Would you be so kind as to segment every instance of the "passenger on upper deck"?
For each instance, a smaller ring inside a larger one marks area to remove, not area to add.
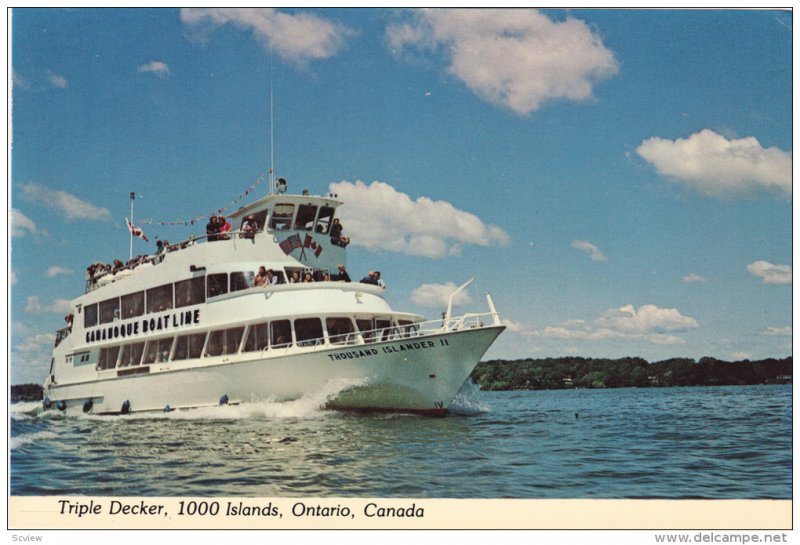
[[[351,279],[345,268],[344,264],[339,264],[337,268],[338,268],[338,275],[334,275],[333,279],[336,280],[346,282],[351,282]]]
[[[216,241],[218,238],[219,227],[218,222],[216,216],[212,215],[210,216],[210,220],[206,227],[206,233],[208,241]]]
[[[300,283],[300,280],[299,271],[293,271],[291,277],[289,281],[289,283]]]
[[[218,240],[226,240],[230,238],[229,234],[232,228],[231,224],[222,216],[220,215],[217,220],[218,226],[219,231]]]
[[[254,241],[254,237],[258,229],[258,224],[253,216],[249,215],[242,224],[241,228],[242,236],[246,238],[250,239]]]
[[[313,276],[311,272],[309,271],[304,272],[303,281],[305,283],[309,283],[314,282]]]
[[[268,271],[267,269],[267,284],[270,285],[276,285],[280,282],[278,278],[274,273],[273,269],[269,269]]]
[[[377,281],[374,277],[375,272],[371,271],[370,271],[367,276],[366,276],[360,280],[360,283],[370,284],[373,285],[378,285]]]
[[[265,266],[260,266],[257,274],[254,280],[254,287],[266,287],[268,284],[268,275]]]
[[[377,285],[385,289],[385,285],[384,281],[380,277],[380,271],[370,271],[367,276],[361,279],[359,282],[373,285]]]
[[[331,243],[338,246],[345,247],[349,244],[349,238],[342,235],[343,226],[341,224],[339,218],[335,218],[331,227],[330,233],[331,239]]]

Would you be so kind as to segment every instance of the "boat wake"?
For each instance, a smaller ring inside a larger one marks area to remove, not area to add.
[[[454,415],[469,416],[490,413],[491,408],[482,397],[480,388],[471,381],[473,380],[467,380],[464,384],[449,406],[449,413]]]

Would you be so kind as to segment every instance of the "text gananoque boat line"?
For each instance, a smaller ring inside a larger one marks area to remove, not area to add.
[[[70,302],[69,326],[57,332],[50,368],[44,384],[45,409],[102,414],[160,411],[254,401],[286,401],[328,390],[334,392],[325,406],[330,409],[396,411],[443,415],[477,363],[504,328],[488,294],[488,312],[450,316],[451,304],[440,320],[427,321],[418,314],[394,311],[384,298],[384,287],[376,283],[350,282],[346,272],[346,245],[336,211],[343,203],[332,197],[286,194],[286,181],[278,178],[276,190],[229,215],[231,229],[174,244],[159,244],[159,253],[100,271],[90,267],[85,293]],[[129,223],[132,234],[143,234]]]

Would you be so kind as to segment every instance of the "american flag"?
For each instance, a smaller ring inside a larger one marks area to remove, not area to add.
[[[138,237],[143,239],[145,241],[149,240],[141,228],[134,227],[132,223],[126,217],[126,222],[129,230],[131,234]]]
[[[293,234],[278,245],[283,250],[286,255],[290,254],[293,250],[298,248],[302,248],[302,245],[299,234]]]

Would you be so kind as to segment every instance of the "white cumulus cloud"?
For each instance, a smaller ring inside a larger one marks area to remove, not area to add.
[[[705,129],[685,139],[670,140],[654,137],[643,141],[637,149],[639,155],[654,166],[657,172],[707,196],[718,197],[738,194],[757,189],[766,189],[788,196],[792,195],[792,157],[790,153],[774,147],[765,149],[755,137],[728,139],[710,130]]]
[[[747,265],[747,271],[753,275],[762,278],[764,284],[772,284],[779,285],[792,283],[792,267],[789,265],[775,265],[766,261],[757,261]]]
[[[29,296],[26,301],[26,305],[24,311],[29,314],[58,313],[70,311],[70,301],[66,299],[56,299],[50,304],[43,304],[38,296]]]
[[[22,357],[23,361],[14,361],[15,366],[29,362],[40,366],[45,362],[49,363],[52,349],[55,338],[55,334],[51,333],[37,333],[22,338],[14,347],[16,354]]]
[[[64,89],[68,87],[68,80],[62,76],[55,73],[50,70],[47,71],[49,82],[55,87],[60,89]]]
[[[201,39],[215,28],[229,24],[242,29],[248,30],[269,50],[273,51],[283,59],[302,65],[313,60],[328,58],[334,55],[343,47],[345,39],[355,33],[345,26],[310,13],[289,13],[270,8],[183,8],[180,15],[181,21],[196,32]]]
[[[590,242],[582,240],[576,240],[571,243],[571,247],[588,253],[593,261],[603,262],[608,261],[606,257],[599,249],[599,248]]]
[[[162,77],[170,74],[170,70],[168,65],[161,61],[150,61],[150,62],[143,64],[138,67],[138,72],[143,73],[151,73]]]
[[[410,296],[412,301],[417,305],[429,307],[446,307],[448,303],[450,295],[458,288],[454,283],[449,282],[442,284],[424,284],[416,288],[412,291]],[[453,297],[453,306],[463,306],[473,302],[466,290],[462,290]]]
[[[598,81],[616,75],[619,68],[613,53],[603,45],[601,37],[585,22],[569,17],[563,21],[554,21],[537,10],[521,9],[435,9],[414,11],[411,21],[390,25],[387,29],[388,42],[394,50],[401,51],[409,45],[423,51],[442,51],[448,62],[447,72],[460,80],[479,97],[523,115],[536,111],[547,101],[557,99],[579,101],[591,98],[594,84]]]
[[[355,182],[343,181],[329,184],[330,192],[338,195],[347,205],[339,208],[345,235],[351,238],[351,244],[376,251],[388,251],[433,258],[438,258],[459,252],[463,244],[484,246],[509,244],[509,235],[496,225],[486,225],[475,215],[457,208],[445,201],[435,201],[427,197],[420,197],[415,200],[386,183],[377,181],[367,185],[360,181]]]
[[[609,309],[590,322],[583,320],[571,320],[558,325],[545,327],[544,336],[563,339],[599,340],[606,339],[642,339],[653,344],[683,344],[684,340],[674,334],[684,332],[700,326],[695,319],[681,314],[677,309],[661,308],[654,305],[643,305],[636,309],[632,304],[615,309]]]
[[[35,223],[28,217],[20,211],[12,208],[10,217],[11,229],[11,233],[12,237],[22,237],[29,233],[33,234],[37,233],[37,229]]]
[[[695,274],[696,273],[691,273],[684,276],[682,280],[685,283],[706,283],[707,279],[704,276]]]
[[[96,206],[75,196],[63,191],[51,189],[37,184],[30,183],[22,186],[21,194],[24,199],[30,202],[42,205],[53,210],[71,220],[88,220],[105,221],[110,220],[111,214],[108,209]]]
[[[507,332],[516,333],[526,337],[534,337],[539,336],[539,332],[534,328],[526,324],[509,319],[503,319],[502,322],[506,327]]]
[[[47,278],[52,278],[61,275],[67,275],[72,274],[73,270],[59,266],[52,266],[47,269],[46,274]]]
[[[784,327],[768,327],[764,332],[763,330],[762,335],[769,336],[792,336],[792,332],[793,330],[792,326],[788,326]]]

